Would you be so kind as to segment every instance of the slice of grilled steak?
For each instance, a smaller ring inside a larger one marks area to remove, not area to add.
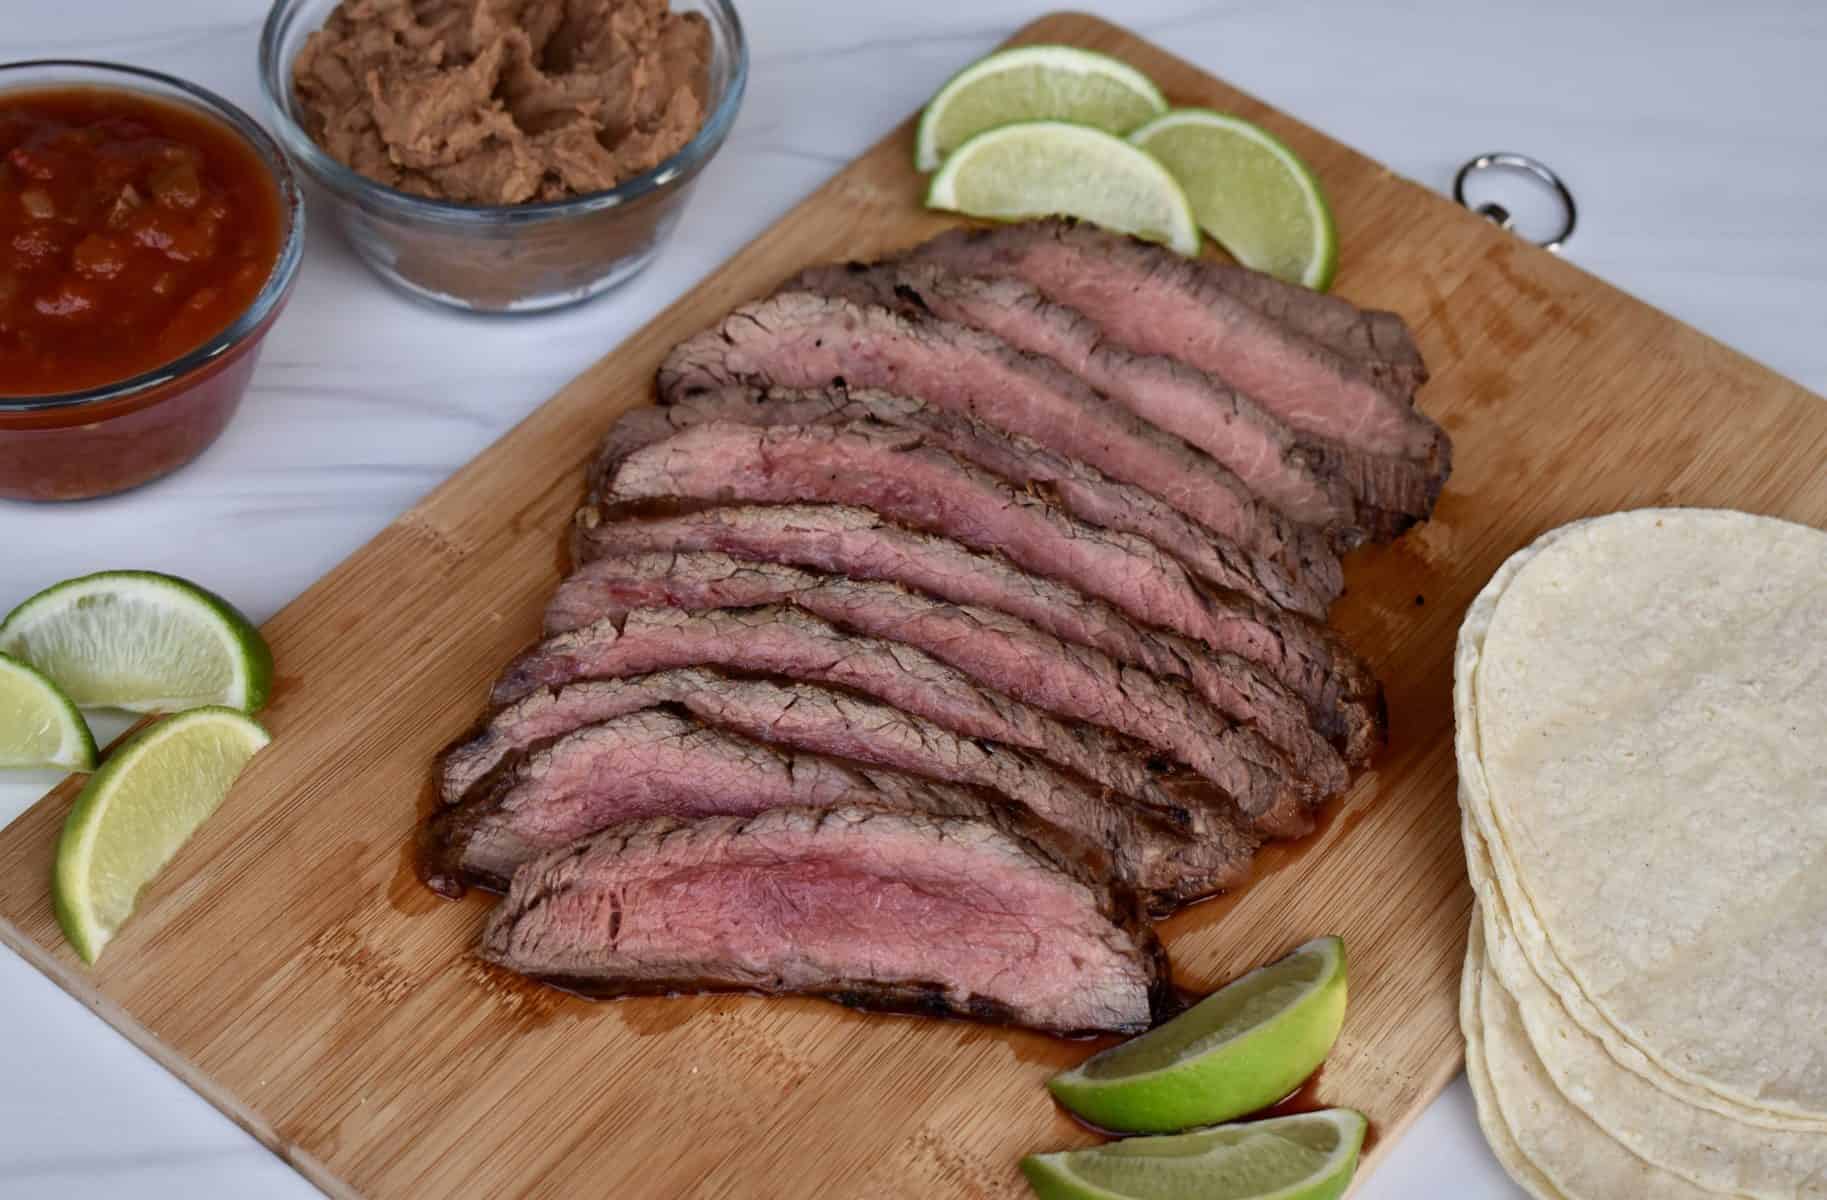
[[[1407,396],[1427,380],[1427,370],[1406,323],[1397,313],[1362,309],[1338,297],[1321,294],[1261,272],[1204,259],[1190,260],[1168,253],[1159,246],[1064,217],[949,232],[916,249],[911,257],[939,264],[958,274],[1014,274],[1040,281],[1070,272],[1093,271],[1112,278],[1112,290],[1120,291],[1127,276],[1183,273],[1251,305],[1269,318],[1359,364],[1393,394]]]
[[[1267,557],[1278,554],[1281,538],[1262,524],[1259,506],[1242,482],[1208,456],[1102,396],[1054,360],[1020,352],[986,331],[925,316],[913,317],[807,293],[789,293],[741,307],[718,325],[677,345],[660,367],[659,384],[663,403],[737,384],[790,389],[873,389],[912,397],[1035,441],[1153,495],[1219,535]]]
[[[956,542],[900,526],[867,509],[834,505],[733,505],[641,516],[626,514],[604,524],[596,507],[584,509],[573,534],[574,559],[581,564],[604,554],[719,552],[750,561],[783,563],[854,578],[890,581],[943,600],[1007,612],[1065,641],[1096,647],[1121,663],[1186,683],[1234,722],[1256,728],[1287,756],[1299,772],[1330,793],[1345,784],[1345,764],[1333,747],[1312,728],[1304,703],[1258,666],[1231,654],[1220,654],[1180,636],[1140,626],[1113,607],[1065,584],[1023,571],[998,554],[975,552]]]
[[[915,432],[861,426],[764,428],[709,422],[629,455],[604,482],[603,497],[612,503],[665,499],[778,503],[814,501],[865,506],[897,521],[983,549],[999,551],[1028,570],[1066,581],[1108,601],[1144,624],[1159,626],[1259,664],[1304,700],[1317,728],[1355,760],[1368,755],[1382,736],[1381,689],[1365,665],[1328,630],[1307,618],[1200,585],[1179,563],[1142,539],[1090,527],[965,465]]]
[[[1401,531],[1402,517],[1361,505],[1344,478],[1316,470],[1319,459],[1284,422],[1208,374],[1165,356],[1138,354],[1103,340],[1101,329],[1077,311],[1050,300],[1018,277],[959,276],[932,262],[911,262],[822,266],[800,273],[785,289],[838,296],[860,305],[876,305],[908,313],[930,313],[943,319],[988,330],[1025,352],[1047,355],[1138,416],[1190,443],[1230,470],[1248,489],[1292,521],[1325,529],[1344,547]]]
[[[687,613],[672,610],[643,610],[547,639],[515,660],[496,684],[494,701],[505,705],[541,688],[587,679],[626,677],[679,667],[712,666],[740,673],[776,675],[858,691],[966,737],[980,737],[1024,748],[1196,833],[1232,829],[1243,819],[1230,798],[1188,772],[1180,772],[1133,741],[1102,728],[1060,721],[1036,708],[975,685],[967,676],[911,646],[844,634],[826,622],[790,606]]]
[[[863,801],[889,808],[935,807],[952,812],[975,811],[951,790],[890,771],[860,771],[820,756],[783,751],[673,713],[651,708],[579,728],[525,755],[502,762],[458,805],[440,810],[426,825],[420,871],[433,890],[459,896],[467,885],[503,890],[521,863],[623,822],[658,816],[694,817],[720,813],[751,814],[785,806],[818,807]]]
[[[917,647],[990,689],[1053,713],[1115,730],[1184,764],[1226,792],[1258,827],[1275,836],[1299,836],[1311,830],[1311,810],[1327,798],[1255,730],[1233,724],[1189,689],[1122,665],[1094,649],[1057,639],[1006,613],[936,600],[889,583],[824,576],[788,566],[747,562],[714,552],[600,558],[562,583],[547,609],[547,628],[563,632],[644,608],[676,608],[687,612],[789,603],[849,633]]]
[[[1151,911],[1166,912],[1181,903],[1236,886],[1247,878],[1258,841],[1241,829],[1219,828],[1197,838],[1168,821],[1123,801],[1023,750],[987,740],[966,738],[863,696],[793,681],[738,676],[694,667],[623,679],[591,680],[538,690],[494,713],[481,728],[446,752],[440,763],[439,789],[446,802],[455,802],[505,759],[525,754],[577,729],[652,708],[684,711],[709,726],[731,730],[760,742],[903,771],[931,779],[989,789],[1043,821],[1103,850],[1120,873],[1145,895]]]
[[[1285,531],[1278,558],[1267,559],[1216,535],[1147,492],[1107,478],[1093,468],[1057,454],[1021,435],[1011,435],[912,399],[864,389],[847,393],[765,392],[747,387],[689,396],[669,406],[633,408],[612,427],[593,470],[593,480],[603,480],[626,455],[690,426],[719,420],[766,426],[813,424],[844,425],[863,420],[916,431],[961,460],[1052,503],[1089,524],[1146,538],[1214,585],[1320,618],[1344,586],[1338,558],[1311,530],[1291,524],[1274,512],[1264,512],[1261,520]]]
[[[713,817],[687,822],[663,819],[623,826],[531,863],[516,875],[507,898],[490,916],[479,951],[488,961],[576,991],[604,996],[719,990],[811,994],[861,1008],[963,1016],[1063,1033],[1136,1033],[1166,1015],[1172,1002],[1165,955],[1131,894],[1063,861],[992,818],[951,818],[843,806],[827,810],[778,809],[752,817]]]
[[[1001,242],[963,230],[942,235],[913,253],[915,259],[941,262],[961,274],[1017,276],[1057,303],[1072,307],[1097,324],[1108,340],[1140,353],[1169,356],[1216,376],[1300,433],[1320,473],[1342,476],[1367,504],[1424,519],[1450,472],[1451,443],[1439,426],[1413,407],[1407,395],[1382,386],[1363,366],[1278,324],[1213,281],[1200,263],[1118,238],[1104,238],[1079,228],[1072,237]]]

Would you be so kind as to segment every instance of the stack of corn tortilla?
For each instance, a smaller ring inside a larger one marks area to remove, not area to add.
[[[1460,634],[1455,672],[1456,742],[1466,853],[1477,900],[1461,993],[1469,1071],[1486,1136],[1516,1182],[1535,1197],[1583,1200],[1707,1197],[1827,1197],[1827,534],[1787,522],[1726,511],[1663,509],[1616,514],[1559,528],[1511,558],[1471,606]]]

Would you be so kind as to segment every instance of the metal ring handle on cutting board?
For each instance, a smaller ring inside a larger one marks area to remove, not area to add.
[[[1577,213],[1574,197],[1562,179],[1547,165],[1527,155],[1505,152],[1481,154],[1464,164],[1455,176],[1453,191],[1454,199],[1463,206],[1471,207],[1465,196],[1465,184],[1472,174],[1483,170],[1499,169],[1525,172],[1551,187],[1559,197],[1565,213],[1564,223],[1553,237],[1537,243],[1550,251],[1558,251],[1575,230]],[[1513,218],[1507,209],[1495,203],[1486,203],[1473,210],[1507,230],[1513,227]]]

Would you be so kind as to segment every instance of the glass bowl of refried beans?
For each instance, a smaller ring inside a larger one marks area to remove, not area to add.
[[[736,116],[746,81],[749,57],[740,22],[725,0],[280,0],[268,15],[261,42],[261,77],[277,130],[294,163],[324,192],[332,216],[360,258],[385,279],[421,297],[476,312],[533,312],[583,301],[629,278],[652,259],[679,219],[695,180],[723,143]]]

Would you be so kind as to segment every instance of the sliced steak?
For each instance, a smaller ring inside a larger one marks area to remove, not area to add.
[[[787,290],[812,292],[910,313],[927,312],[944,319],[989,330],[1023,351],[1050,356],[1100,392],[1147,421],[1203,450],[1287,519],[1330,531],[1342,547],[1399,532],[1401,518],[1361,505],[1344,478],[1316,470],[1320,457],[1302,445],[1295,431],[1207,373],[1163,356],[1138,354],[1103,341],[1100,328],[1075,310],[1051,301],[1017,277],[957,276],[934,263],[918,262],[834,265],[804,271],[786,285]]]
[[[1097,787],[1022,750],[991,741],[961,737],[934,724],[862,696],[797,682],[737,676],[699,668],[667,671],[626,679],[592,680],[538,690],[494,713],[483,727],[445,753],[440,764],[440,792],[447,802],[454,802],[505,759],[526,753],[580,728],[655,707],[681,709],[709,726],[732,730],[757,741],[903,771],[928,778],[989,789],[1043,821],[1105,851],[1118,871],[1147,897],[1151,911],[1164,912],[1190,900],[1237,886],[1247,878],[1258,841],[1236,829],[1216,829],[1201,839],[1140,807],[1114,800]]]
[[[1020,570],[998,554],[974,552],[958,543],[897,525],[868,509],[831,505],[736,505],[643,516],[627,514],[610,523],[598,523],[599,509],[586,508],[574,532],[574,558],[581,564],[604,554],[715,551],[754,562],[777,562],[855,578],[893,582],[954,603],[988,608],[1014,615],[1060,639],[1100,649],[1119,662],[1186,683],[1233,721],[1259,730],[1325,793],[1344,787],[1345,764],[1333,747],[1313,730],[1304,703],[1259,667],[1235,655],[1215,652],[1180,636],[1139,626],[1120,611],[1069,586]]]
[[[1450,471],[1450,442],[1440,427],[1414,408],[1405,394],[1393,394],[1360,365],[1272,320],[1213,281],[1199,263],[1120,238],[1105,238],[1078,226],[1070,237],[1041,237],[1002,241],[967,229],[944,234],[913,253],[916,260],[940,262],[961,275],[1012,275],[1096,323],[1109,340],[1139,353],[1169,356],[1217,377],[1299,432],[1306,447],[1318,456],[1315,470],[1344,477],[1364,503],[1421,519],[1429,513]]]
[[[815,501],[870,507],[893,520],[1003,554],[1030,571],[1067,581],[1113,604],[1143,623],[1168,629],[1259,664],[1305,701],[1317,727],[1355,760],[1370,753],[1383,734],[1380,689],[1364,664],[1323,627],[1305,618],[1199,585],[1177,562],[1142,539],[1091,528],[961,463],[914,432],[860,427],[752,427],[710,422],[629,455],[603,484],[604,499],[616,503],[661,499],[779,503]]]
[[[1258,827],[1274,836],[1299,836],[1311,830],[1311,810],[1328,797],[1293,771],[1287,760],[1257,731],[1235,725],[1189,689],[1118,663],[1097,650],[1055,638],[1006,613],[936,600],[891,583],[826,576],[783,565],[748,562],[715,552],[604,557],[584,566],[561,585],[547,609],[547,629],[561,633],[648,607],[692,611],[791,604],[846,632],[917,647],[990,689],[1052,713],[1112,729],[1179,761],[1225,791]]]
[[[623,826],[527,865],[487,923],[480,953],[491,962],[574,990],[604,996],[719,990],[814,994],[856,1007],[958,1016],[1017,1024],[1058,1033],[1139,1032],[1167,1014],[1171,998],[1165,955],[1131,894],[1049,854],[993,819],[952,818],[844,807],[824,810],[778,809],[753,817],[713,817],[687,822],[663,819]]]
[[[1273,320],[1361,365],[1393,394],[1407,396],[1427,380],[1427,370],[1406,323],[1397,313],[1361,309],[1347,301],[1280,280],[1266,273],[1204,259],[1190,260],[1166,253],[1162,247],[1065,218],[1056,218],[946,233],[914,251],[913,257],[939,264],[959,274],[999,274],[1021,272],[1038,280],[1073,271],[1094,270],[1110,276],[1181,271],[1248,304]]]
[[[1299,571],[1281,530],[1263,523],[1263,508],[1237,478],[1206,455],[1105,398],[1053,360],[1020,352],[988,332],[929,317],[916,318],[807,293],[790,293],[739,308],[716,327],[678,344],[662,365],[658,382],[663,403],[737,384],[790,389],[874,389],[915,398],[1025,437],[1149,493],[1230,541]]]
[[[1272,321],[1288,326],[1350,360],[1361,364],[1375,381],[1393,396],[1411,401],[1415,393],[1429,378],[1429,372],[1405,319],[1393,311],[1361,308],[1339,297],[1326,295],[1257,270],[1200,259],[1201,273],[1214,285],[1252,305]]]
[[[1017,435],[1010,435],[914,399],[865,390],[846,393],[764,392],[744,387],[690,396],[668,407],[639,407],[622,416],[606,437],[592,477],[600,482],[629,454],[693,425],[722,420],[764,426],[813,424],[844,425],[864,421],[916,431],[944,450],[1014,486],[1041,497],[1089,524],[1146,538],[1216,586],[1321,618],[1344,585],[1338,558],[1309,530],[1283,522],[1302,569],[1292,574],[1282,562],[1266,559],[1219,537],[1155,497]],[[1271,512],[1264,520],[1282,520]]]
[[[494,702],[508,704],[538,689],[585,679],[626,677],[679,667],[712,666],[743,673],[775,675],[854,690],[926,719],[962,736],[984,738],[1022,747],[1196,833],[1234,829],[1242,819],[1228,795],[1156,758],[1137,743],[1101,728],[1063,722],[1035,708],[980,687],[963,674],[911,646],[842,634],[828,623],[789,606],[686,614],[675,610],[640,610],[621,621],[607,620],[545,640],[511,664],[496,685]]]
[[[428,822],[422,844],[421,872],[430,887],[447,895],[459,895],[467,884],[502,891],[518,867],[533,858],[620,823],[662,815],[688,818],[713,814],[750,814],[782,806],[818,807],[865,802],[882,807],[970,814],[978,802],[948,785],[931,784],[897,772],[856,769],[821,756],[783,751],[663,710],[648,709],[576,729],[541,748],[499,764],[459,805],[441,810]]]

